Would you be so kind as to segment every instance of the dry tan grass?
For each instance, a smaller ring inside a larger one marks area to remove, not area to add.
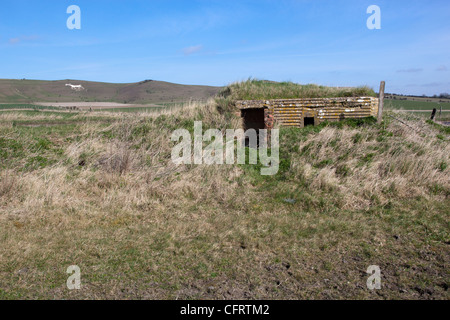
[[[0,120],[5,121],[30,120],[30,116],[25,114],[22,112],[17,111],[15,112],[0,112]],[[60,115],[52,113],[53,114],[47,114],[43,112],[32,117],[33,120],[56,120],[65,118],[63,113]]]
[[[7,170],[0,173],[0,199],[5,200],[5,204],[12,193],[13,194],[15,189],[17,185],[17,179],[14,172],[11,170]]]
[[[412,198],[429,194],[429,188],[434,184],[438,184],[450,191],[450,182],[447,171],[438,169],[439,162],[450,163],[450,144],[436,141],[435,134],[421,126],[421,131],[417,131],[417,122],[407,122],[412,128],[398,122],[391,122],[385,129],[394,134],[394,138],[390,139],[388,152],[381,153],[379,149],[380,143],[376,139],[377,132],[374,128],[362,131],[358,129],[340,129],[333,127],[326,128],[313,137],[299,144],[300,149],[310,146],[309,150],[314,157],[314,164],[329,160],[329,164],[319,169],[312,169],[310,164],[303,159],[293,159],[294,172],[310,181],[312,187],[332,192],[338,192],[344,196],[344,208],[360,208],[367,209],[371,205],[374,196],[378,197],[382,204],[386,204],[394,192],[396,197],[405,198]],[[347,168],[350,172],[347,176],[343,177],[336,172],[336,163]],[[367,164],[360,162],[368,155],[374,158]],[[358,143],[353,142],[359,134]],[[331,147],[333,140],[337,146]],[[338,159],[348,157],[343,162]]]

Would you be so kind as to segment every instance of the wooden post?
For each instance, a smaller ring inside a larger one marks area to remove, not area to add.
[[[379,100],[378,118],[378,123],[379,125],[382,121],[383,112],[384,104],[385,83],[385,82],[386,81],[382,81],[380,85]]]
[[[431,119],[433,121],[435,121],[435,117],[437,112],[437,110],[435,107],[432,112]]]

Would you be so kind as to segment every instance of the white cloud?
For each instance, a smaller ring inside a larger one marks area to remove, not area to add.
[[[14,45],[24,41],[31,41],[38,40],[39,38],[39,36],[31,35],[33,36],[24,36],[12,38],[9,39],[9,44]]]
[[[424,70],[420,68],[408,68],[410,69],[405,69],[397,70],[398,73],[416,73],[421,72]]]
[[[9,38],[9,43],[13,45],[14,44],[16,44],[20,42],[20,39],[18,38],[11,38],[10,40]]]
[[[185,48],[182,50],[185,56],[191,55],[200,51],[203,49],[203,45],[195,45],[197,46],[192,46]]]

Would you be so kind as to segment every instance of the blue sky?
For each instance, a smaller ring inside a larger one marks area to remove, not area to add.
[[[189,84],[223,85],[250,77],[273,80],[339,86],[368,85],[378,90],[380,80],[386,80],[388,92],[408,94],[437,94],[450,91],[450,0],[391,0],[387,1],[375,0],[223,0],[219,1],[161,0],[3,0],[0,9],[0,78],[19,78],[53,80],[72,79],[112,82],[134,82],[150,79]],[[81,10],[81,30],[69,30],[65,24],[69,16],[66,12],[69,5],[78,5]],[[369,30],[365,24],[370,15],[365,12],[373,3],[381,8],[381,30]]]

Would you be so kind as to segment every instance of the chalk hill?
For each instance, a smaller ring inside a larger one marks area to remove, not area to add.
[[[37,80],[20,80],[0,79],[0,103],[22,103],[45,102],[109,102],[143,104],[155,104],[179,102],[185,101],[190,99],[199,100],[204,100],[214,95],[220,91],[220,87],[192,85],[183,85],[159,81],[147,80],[136,83],[110,83],[70,80],[47,81]],[[65,84],[80,85],[84,88],[80,90],[75,90]]]

